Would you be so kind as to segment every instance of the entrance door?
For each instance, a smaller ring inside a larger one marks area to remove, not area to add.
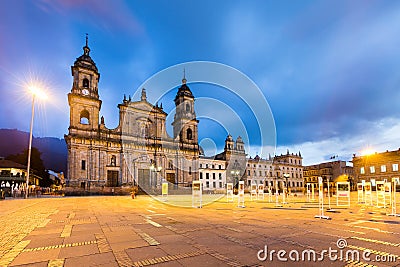
[[[115,171],[109,170],[107,172],[107,186],[110,187],[117,187],[118,185],[118,177],[119,171]]]
[[[167,173],[166,175],[168,176],[166,177],[168,182],[172,184],[175,184],[175,173]]]
[[[150,188],[150,170],[148,169],[138,169],[138,184],[140,188],[145,189]]]

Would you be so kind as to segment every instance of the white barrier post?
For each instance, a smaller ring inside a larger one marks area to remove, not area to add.
[[[385,206],[385,200],[384,181],[376,181],[376,207],[381,208]]]
[[[258,186],[257,193],[257,199],[260,200],[264,200],[264,186],[263,184],[259,184]]]
[[[392,191],[391,187],[392,183],[390,182],[385,182],[384,185],[384,194],[383,192],[384,200],[384,206],[386,209],[386,206],[391,205],[392,195]]]
[[[327,184],[328,194],[328,211],[333,212],[335,212],[335,210],[331,208],[330,192],[330,184],[329,180]]]
[[[319,215],[316,215],[313,217],[317,218],[330,220],[331,218],[329,216],[325,216],[324,213],[324,205],[323,207],[324,202],[323,189],[323,184],[322,177],[318,177],[319,183],[318,182],[319,190],[319,202],[318,200],[319,208]]]
[[[392,178],[392,194],[391,196],[392,210],[390,214],[386,214],[389,216],[393,216],[400,217],[400,214],[397,214],[396,205],[397,205],[396,200],[396,186],[399,185],[400,185],[400,180],[397,176],[396,178]]]
[[[267,201],[272,202],[272,189],[270,184],[268,188],[268,192],[269,200]]]
[[[357,192],[358,198],[357,202],[360,204],[363,204],[364,202],[364,188],[363,183],[357,183]]]
[[[250,193],[251,197],[251,201],[253,201],[253,198],[257,199],[257,184],[253,183],[251,183]]]
[[[167,201],[168,197],[168,182],[162,182],[162,197],[163,201]]]
[[[364,185],[365,193],[365,204],[368,205],[372,206],[373,205],[372,198],[372,189],[371,182],[365,182],[365,187]]]
[[[311,184],[312,194],[312,196],[311,201],[315,201],[315,193],[314,184]]]
[[[287,189],[285,188],[283,188],[283,197],[282,204],[288,204],[288,202],[286,201],[287,197],[286,199],[287,193]]]
[[[227,202],[233,202],[233,183],[227,183],[226,186]]]
[[[350,207],[350,183],[348,182],[337,182],[336,185],[337,191],[336,189],[337,206],[346,206]],[[344,197],[345,204],[341,204],[343,203],[343,199]]]
[[[202,208],[202,189],[201,182],[199,181],[193,181],[192,184],[192,207],[197,208]]]
[[[244,181],[239,181],[238,190],[238,207],[245,208],[244,199]]]
[[[276,199],[275,207],[282,207],[282,206],[279,202],[279,196],[278,192],[279,188],[278,185],[278,181],[276,181],[275,191]]]

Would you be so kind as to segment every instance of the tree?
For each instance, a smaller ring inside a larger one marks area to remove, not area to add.
[[[50,179],[50,178],[49,174],[45,168],[43,161],[41,158],[41,153],[36,147],[32,147],[31,154],[31,159],[30,172],[42,178],[40,181],[40,186],[44,187],[48,187],[53,183]],[[28,149],[25,149],[22,153],[10,155],[5,159],[7,159],[24,165],[27,166],[28,156]]]

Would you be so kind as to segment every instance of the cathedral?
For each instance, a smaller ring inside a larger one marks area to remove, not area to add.
[[[74,64],[71,68],[73,79],[72,89],[68,95],[68,101],[70,109],[70,122],[68,133],[65,137],[68,150],[68,176],[66,180],[66,187],[78,187],[86,189],[96,187],[117,187],[127,185],[138,185],[143,188],[156,188],[165,180],[177,186],[189,186],[193,180],[199,180],[199,163],[202,152],[198,142],[198,122],[194,107],[195,99],[184,77],[174,99],[176,110],[172,124],[173,128],[173,137],[169,136],[166,130],[166,120],[167,114],[162,107],[148,102],[145,89],[142,90],[140,99],[136,101],[124,98],[118,106],[119,112],[119,125],[114,129],[108,129],[105,125],[103,117],[99,117],[102,102],[99,97],[99,87],[100,73],[90,54],[87,36],[86,44],[83,48],[83,54],[75,60]],[[219,156],[225,163],[234,155],[236,164],[245,165],[245,157],[244,146],[239,136],[237,143],[228,135],[224,151]],[[225,164],[227,173],[229,169],[229,163]]]

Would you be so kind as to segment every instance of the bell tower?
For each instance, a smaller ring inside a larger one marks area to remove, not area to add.
[[[185,72],[182,80],[182,84],[178,90],[177,94],[174,100],[176,108],[176,111],[172,125],[173,125],[174,139],[182,143],[198,145],[198,122],[199,122],[196,118],[194,107],[194,97],[190,89],[186,83]]]
[[[74,129],[93,130],[98,129],[99,123],[99,113],[101,106],[101,100],[99,100],[98,89],[98,84],[100,77],[96,64],[89,55],[90,49],[88,46],[88,37],[86,33],[86,42],[83,48],[83,54],[75,60],[74,64],[71,68],[73,79],[73,83],[71,91],[68,95],[68,100],[70,108],[70,125],[69,130]]]

